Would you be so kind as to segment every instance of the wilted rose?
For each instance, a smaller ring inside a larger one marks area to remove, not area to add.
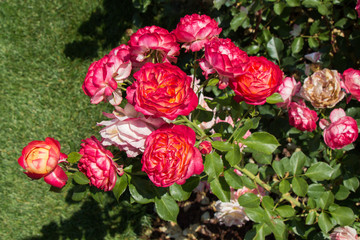
[[[219,35],[222,29],[218,27],[218,23],[213,19],[206,15],[191,14],[193,15],[187,15],[181,19],[176,28],[172,33],[175,35],[178,42],[183,43],[182,48],[185,48],[187,52],[189,49],[193,52],[200,51],[208,41],[214,37]]]
[[[235,226],[241,227],[243,225],[249,220],[245,212],[245,209],[241,206],[239,204],[237,200],[232,200],[229,202],[221,202],[219,199],[215,204],[216,211],[214,217],[219,220],[220,224],[223,224],[228,227]]]
[[[101,137],[103,138],[102,145],[105,146],[111,146],[109,145],[117,146],[121,150],[125,151],[128,157],[135,157],[139,154],[143,153],[145,149],[145,141],[148,135],[165,123],[165,121],[160,118],[146,117],[141,113],[137,112],[131,104],[126,104],[124,109],[118,107],[112,114],[103,114],[112,119],[109,121],[103,121],[97,124],[105,127],[100,132]]]
[[[157,26],[147,26],[140,29],[136,32],[130,36],[130,40],[128,42],[129,47],[130,45],[131,57],[133,62],[136,67],[140,67],[146,63],[152,61],[154,58],[156,62],[176,62],[178,56],[180,52],[180,46],[176,41],[176,37],[165,29]]]
[[[285,102],[277,103],[276,105],[281,108],[288,108],[289,105],[292,100],[292,97],[296,95],[300,90],[301,86],[301,83],[296,81],[293,77],[286,77],[283,81],[283,83],[279,86],[278,91],[284,101]]]
[[[83,156],[79,161],[78,166],[79,170],[87,176],[90,181],[90,185],[94,186],[105,191],[109,191],[113,189],[115,185],[117,178],[117,167],[116,163],[112,160],[113,156],[111,152],[105,149],[99,141],[93,136],[82,141],[81,148],[79,152]]]
[[[101,59],[92,63],[89,68],[82,87],[85,94],[89,96],[92,104],[97,104],[103,101],[109,101],[113,105],[119,105],[122,100],[122,94],[120,90],[118,90],[118,84],[120,84],[130,75],[132,67],[130,57],[129,47],[125,45],[121,45],[111,51],[108,55],[106,55]]]
[[[277,65],[263,57],[258,57],[254,56],[249,58],[249,62],[244,66],[243,71],[244,73],[230,80],[230,86],[234,91],[236,95],[235,100],[240,101],[244,101],[249,104],[254,105],[261,105],[266,102],[266,98],[270,96],[277,91],[279,87],[283,81],[283,73]]]
[[[331,234],[330,235],[330,239],[333,240],[356,240],[360,239],[358,238],[356,230],[348,226],[344,226],[346,227],[339,227],[335,228]]]
[[[318,122],[318,117],[316,111],[311,110],[307,107],[303,101],[298,102],[300,103],[292,102],[290,103],[288,108],[289,122],[290,125],[302,131],[307,131],[311,132],[315,130],[317,125],[316,124],[317,120]]]
[[[346,115],[345,110],[338,108],[340,109],[334,109],[330,114],[330,119],[331,123],[324,119],[320,120],[320,128],[324,129],[323,134],[324,140],[326,145],[333,149],[340,149],[353,142],[357,139],[358,135],[358,129],[357,122],[351,117]]]
[[[184,184],[186,180],[193,175],[202,173],[204,167],[202,157],[200,152],[194,145],[196,141],[196,136],[194,131],[190,128],[186,126],[169,124],[170,125],[165,125],[151,133],[146,140],[145,145],[145,150],[141,162],[143,164],[142,171],[146,172],[152,182],[159,187],[168,187],[175,183],[180,184]]]
[[[344,80],[344,86],[347,91],[354,97],[359,101],[360,101],[360,70],[357,70],[350,68],[346,70],[345,70],[343,74]]]
[[[146,63],[139,71],[134,74],[135,82],[127,88],[127,99],[129,103],[135,106],[135,110],[149,116],[160,117],[164,117],[173,121],[178,115],[187,115],[197,107],[199,99],[191,87],[192,78],[186,75],[179,67],[166,63],[152,64],[154,63]]]
[[[205,44],[205,58],[200,61],[200,66],[206,78],[211,74],[218,73],[220,81],[219,84],[219,89],[225,89],[229,82],[229,78],[233,78],[243,73],[243,65],[248,62],[249,58],[246,52],[245,52],[240,49],[229,39],[213,38],[209,43]]]
[[[300,94],[305,100],[310,101],[312,105],[316,108],[331,108],[333,107],[344,98],[345,94],[341,89],[341,85],[340,76],[336,70],[324,69],[323,70],[319,70],[314,73],[310,76],[306,78],[300,92]]]
[[[65,185],[68,179],[67,175],[62,168],[58,165],[59,161],[67,159],[67,155],[60,152],[60,145],[58,141],[52,138],[48,137],[43,141],[33,141],[28,144],[22,151],[22,156],[18,160],[19,165],[26,170],[25,174],[29,177],[33,179],[39,179],[43,177],[45,182],[51,185],[56,187],[61,188]]]

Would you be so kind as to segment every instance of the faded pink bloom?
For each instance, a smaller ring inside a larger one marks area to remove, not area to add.
[[[81,148],[79,153],[83,155],[79,161],[78,166],[79,170],[85,174],[90,180],[90,184],[96,187],[105,191],[109,191],[113,189],[116,183],[117,177],[117,164],[112,160],[113,156],[110,151],[105,149],[99,141],[93,136],[82,141]]]
[[[343,74],[344,80],[344,87],[346,90],[348,92],[359,101],[360,101],[360,70],[357,70],[350,68],[346,70],[345,70]]]
[[[144,152],[145,148],[145,141],[148,135],[165,123],[165,121],[160,118],[146,117],[141,113],[137,112],[131,104],[126,104],[124,109],[117,107],[115,111],[111,114],[104,113],[104,115],[110,118],[110,121],[102,121],[96,125],[105,126],[100,132],[101,137],[103,138],[102,143],[103,146],[108,146],[112,145],[117,147],[121,150],[125,151],[128,157],[135,157],[140,154]]]
[[[172,62],[176,63],[180,48],[179,44],[176,41],[176,37],[165,29],[157,26],[147,26],[140,29],[136,32],[130,36],[130,40],[127,42],[130,47],[131,55],[131,59],[136,67],[140,67],[146,63],[152,61],[154,58],[156,63],[168,62]]]
[[[266,103],[266,98],[277,92],[279,87],[283,81],[283,73],[279,67],[279,66],[270,61],[263,57],[259,57],[253,56],[249,58],[249,62],[243,67],[244,74],[237,76],[234,78],[230,79],[230,86],[234,91],[236,95],[235,100],[239,102],[244,100],[247,104],[256,105],[262,105]]]
[[[22,155],[18,160],[19,165],[26,170],[25,174],[32,179],[39,179],[44,177],[44,181],[49,184],[56,187],[61,188],[65,185],[68,179],[67,175],[64,171],[58,164],[59,163],[67,158],[66,154],[60,152],[60,143],[56,140],[52,138],[48,137],[43,141],[34,141],[30,142],[27,146],[23,148]]]
[[[319,61],[321,57],[321,53],[319,52],[312,52],[314,53],[307,54],[304,56],[305,58],[313,63],[315,63],[319,62]]]
[[[200,151],[200,153],[205,155],[209,154],[212,150],[212,146],[211,142],[207,141],[202,141],[204,142],[201,142],[198,148]]]
[[[183,43],[182,48],[185,48],[187,52],[189,49],[193,52],[200,51],[208,41],[214,37],[219,35],[222,29],[218,27],[218,23],[213,19],[206,15],[191,14],[193,15],[187,15],[179,20],[181,21],[177,25],[176,29],[171,32],[175,35],[178,42]]]
[[[92,63],[89,68],[82,87],[85,94],[89,96],[92,104],[97,104],[103,101],[109,101],[113,105],[119,105],[122,100],[122,93],[118,88],[118,84],[120,84],[130,75],[132,68],[130,57],[129,47],[125,45],[121,45],[111,51],[108,55],[106,55],[101,59]]]
[[[360,0],[358,0],[356,5],[355,10],[357,11],[358,15],[359,18],[360,16]]]
[[[210,74],[218,73],[220,81],[219,84],[219,88],[222,89],[226,88],[229,83],[229,79],[237,76],[243,73],[243,65],[247,63],[249,60],[247,53],[243,51],[239,48],[229,39],[213,38],[209,43],[205,44],[205,58],[200,60],[199,64],[201,68],[204,72],[203,73],[207,79]]]
[[[290,103],[288,108],[289,122],[290,125],[302,131],[307,131],[311,132],[315,130],[316,128],[316,123],[318,119],[316,111],[311,110],[307,107],[303,101],[299,101],[299,103],[293,102]]]
[[[262,200],[262,199],[266,194],[266,192],[264,188],[258,185],[254,189],[250,189],[244,186],[243,188],[237,190],[230,187],[231,197],[232,200],[236,200],[237,201],[239,197],[246,193],[252,193],[256,195]],[[243,174],[238,169],[234,169],[234,172],[239,176],[243,176]]]
[[[199,99],[191,87],[192,82],[192,78],[188,76],[177,66],[166,63],[159,63],[155,64],[151,63],[146,63],[140,70],[133,75],[136,80],[132,85],[127,88],[127,99],[129,103],[135,106],[135,110],[149,116],[160,117],[164,117],[168,119],[173,120],[180,115],[187,115],[197,107]]]
[[[324,129],[323,134],[324,140],[326,145],[333,149],[340,149],[353,142],[357,139],[358,135],[358,129],[357,122],[351,117],[346,115],[345,110],[338,108],[340,109],[334,109],[330,114],[330,119],[331,123],[324,119],[320,120],[320,128]]]
[[[356,240],[360,239],[358,238],[356,230],[348,226],[344,226],[346,227],[339,227],[335,228],[331,234],[330,235],[330,239],[333,240]]]
[[[292,97],[296,95],[300,90],[301,86],[301,83],[296,81],[293,77],[286,77],[283,81],[283,83],[279,86],[278,91],[278,92],[282,97],[284,101],[285,102],[277,103],[276,105],[281,108],[288,108],[289,105],[292,100]]]
[[[146,172],[151,181],[158,187],[167,187],[176,183],[181,185],[185,183],[188,178],[195,174],[201,174],[204,168],[203,161],[200,151],[195,147],[196,137],[195,131],[185,125],[178,125],[170,124],[168,125],[164,125],[150,134],[147,138],[145,144],[145,151],[142,157],[141,164],[142,162],[142,171]]]
[[[249,219],[246,214],[243,207],[239,205],[238,201],[236,200],[232,200],[229,202],[221,202],[219,199],[215,204],[216,211],[214,217],[219,220],[220,224],[223,224],[228,227],[232,226],[236,226],[240,227],[246,223]]]

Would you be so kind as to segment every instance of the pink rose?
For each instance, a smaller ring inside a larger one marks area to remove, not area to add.
[[[113,189],[116,183],[117,177],[117,164],[112,160],[113,156],[111,152],[105,149],[99,141],[93,136],[82,141],[81,148],[79,152],[83,156],[79,161],[78,166],[79,170],[85,174],[90,180],[90,184],[96,187],[105,191],[109,191]]]
[[[204,141],[200,143],[198,148],[200,151],[200,153],[205,155],[209,154],[212,150],[212,146],[211,142],[207,141]]]
[[[301,83],[296,81],[294,78],[286,77],[281,85],[279,86],[278,91],[278,92],[281,96],[283,98],[284,102],[278,103],[276,105],[281,108],[287,108],[292,100],[292,97],[296,95],[300,90],[301,86]]]
[[[118,105],[122,102],[122,97],[121,90],[118,89],[118,84],[120,84],[130,75],[132,67],[130,57],[129,47],[125,45],[121,45],[114,49],[107,55],[106,55],[101,59],[92,63],[89,68],[82,87],[85,94],[89,96],[92,104],[97,104],[103,101],[109,101],[113,105]]]
[[[348,93],[349,92],[350,92],[352,96],[356,98],[359,102],[360,100],[360,70],[357,70],[350,68],[346,70],[345,70],[343,74],[344,80],[344,86]]]
[[[300,103],[292,102],[289,105],[288,111],[289,117],[289,124],[294,127],[302,131],[307,131],[311,132],[315,130],[316,128],[316,123],[318,119],[317,114],[315,111],[311,110],[307,107],[303,101],[298,102]]]
[[[360,16],[360,0],[358,0],[356,5],[355,10],[357,11],[358,15],[359,18]]]
[[[173,120],[180,115],[188,115],[198,106],[198,98],[197,96],[191,87],[192,78],[186,75],[179,67],[166,63],[161,63],[155,64],[151,63],[147,63],[137,72],[133,75],[136,80],[132,85],[127,88],[127,99],[129,103],[135,106],[135,110],[149,116],[160,117],[164,117],[168,119]]]
[[[331,234],[330,235],[330,239],[333,240],[356,240],[360,239],[358,238],[356,230],[348,226],[344,226],[346,227],[339,227],[335,228]]]
[[[324,129],[323,134],[324,140],[327,146],[333,149],[340,149],[353,142],[357,139],[358,135],[358,129],[357,122],[351,117],[346,115],[345,110],[338,108],[340,109],[334,109],[330,114],[330,119],[331,123],[324,119],[320,120],[320,128]]]
[[[256,195],[262,200],[262,199],[266,194],[266,192],[264,188],[258,185],[254,189],[250,189],[246,187],[245,186],[240,189],[232,189],[234,188],[230,187],[231,196],[231,200],[235,200],[237,201],[239,197],[246,193],[252,193]],[[234,169],[234,171],[238,176],[242,176],[243,174],[238,169]]]
[[[159,63],[166,62],[172,62],[176,63],[177,59],[176,57],[180,54],[180,46],[176,41],[176,37],[165,29],[157,26],[148,26],[138,30],[138,31],[131,35],[128,44],[131,48],[131,58],[134,64],[138,67],[140,67],[146,63],[151,61],[155,58],[155,62]]]
[[[200,66],[206,78],[211,74],[218,73],[220,81],[219,84],[219,88],[222,89],[226,88],[228,84],[230,78],[233,78],[243,73],[243,69],[242,68],[249,60],[247,53],[241,50],[229,39],[213,38],[209,43],[205,44],[205,58],[200,60]]]
[[[182,48],[185,48],[187,52],[189,49],[193,52],[200,51],[208,41],[214,37],[219,35],[222,29],[218,27],[218,23],[213,19],[206,15],[191,14],[193,15],[187,15],[181,19],[176,28],[172,33],[175,35],[178,42],[183,43]]]
[[[279,87],[283,81],[283,73],[277,65],[263,57],[258,57],[254,56],[249,58],[249,62],[243,67],[244,74],[237,76],[230,80],[230,86],[234,91],[236,95],[235,100],[239,102],[244,100],[247,104],[256,105],[261,105],[266,102],[266,98],[277,92]]]
[[[68,179],[68,178],[64,170],[57,164],[63,161],[67,158],[66,154],[60,152],[60,143],[56,140],[52,138],[48,137],[43,141],[34,141],[30,142],[27,146],[22,149],[22,156],[18,160],[19,165],[26,170],[25,174],[29,177],[33,179],[39,179],[43,177],[45,182],[51,185],[56,187],[61,188],[65,185]]]
[[[145,143],[145,150],[141,162],[143,164],[142,171],[146,172],[152,182],[159,187],[168,187],[175,183],[182,185],[188,178],[195,174],[201,174],[204,168],[202,157],[200,152],[194,145],[196,141],[196,134],[192,129],[186,126],[169,124],[170,125],[164,125],[149,135]]]
[[[110,118],[110,121],[103,121],[97,124],[105,127],[100,132],[101,137],[104,138],[102,142],[103,146],[108,146],[113,145],[126,152],[128,157],[135,157],[139,154],[143,153],[145,149],[145,141],[148,135],[165,123],[165,121],[160,118],[146,117],[141,113],[137,112],[131,104],[127,104],[124,109],[118,107],[116,111],[111,114],[104,113],[104,115]]]

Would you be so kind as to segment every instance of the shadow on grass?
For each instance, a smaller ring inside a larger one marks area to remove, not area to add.
[[[115,238],[120,235],[124,238],[140,237],[145,230],[151,226],[151,205],[141,205],[137,204],[133,205],[126,201],[118,203],[115,200],[102,206],[90,197],[82,205],[79,211],[75,212],[70,218],[63,220],[59,224],[54,221],[48,224],[43,226],[41,230],[42,236],[36,236],[23,239],[26,240],[71,239],[98,239],[100,240],[110,236]]]
[[[202,0],[191,1],[179,0],[153,0],[150,5],[145,7],[139,3],[135,8],[132,0],[104,0],[102,7],[98,7],[91,15],[88,20],[82,23],[78,30],[81,39],[74,41],[65,45],[64,54],[71,59],[79,58],[83,59],[97,57],[99,48],[106,49],[115,47],[122,43],[126,44],[129,39],[129,33],[133,30],[147,26],[156,25],[167,29],[170,31],[175,28],[180,18],[188,14],[196,13],[209,14],[212,8],[212,1]]]

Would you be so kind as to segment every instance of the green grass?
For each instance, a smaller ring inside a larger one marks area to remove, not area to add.
[[[48,1],[44,0],[6,0],[0,2],[0,127],[1,134],[0,143],[0,239],[117,239],[121,233],[126,238],[134,238],[143,231],[139,226],[148,224],[142,213],[147,209],[137,206],[132,208],[126,205],[115,205],[111,203],[101,206],[90,199],[80,203],[65,201],[67,193],[48,192],[49,186],[43,180],[31,181],[23,172],[17,161],[23,147],[33,140],[43,140],[49,136],[60,141],[64,154],[79,150],[81,140],[97,133],[96,123],[104,119],[102,115],[103,111],[111,112],[111,107],[105,104],[91,105],[87,96],[82,92],[81,85],[91,62],[97,59],[124,40],[122,36],[126,28],[130,26],[128,19],[131,13],[124,8],[130,1],[121,1],[112,8],[109,1],[65,0]],[[110,22],[114,22],[114,29],[110,29]],[[133,216],[137,222],[128,217]]]

